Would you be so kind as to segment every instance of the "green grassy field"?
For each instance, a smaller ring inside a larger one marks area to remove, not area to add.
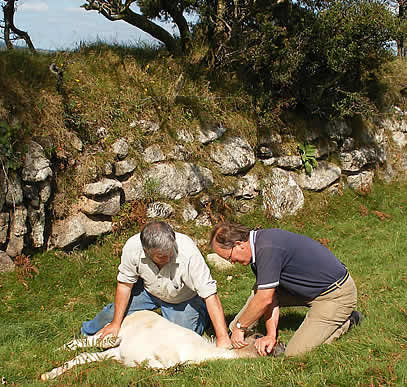
[[[250,227],[279,227],[305,234],[326,244],[348,267],[358,287],[358,308],[365,316],[363,323],[331,345],[324,345],[304,356],[296,358],[262,358],[253,360],[216,361],[190,366],[181,365],[165,371],[160,371],[143,368],[127,368],[111,361],[80,366],[68,372],[58,379],[46,383],[61,385],[91,385],[150,386],[163,385],[190,386],[203,385],[292,386],[352,386],[405,385],[407,381],[407,244],[406,238],[407,186],[404,182],[388,185],[376,184],[370,195],[362,196],[346,190],[342,196],[327,197],[323,194],[307,197],[307,207],[297,216],[281,222],[270,221],[255,213],[239,219]],[[127,238],[138,229],[134,228],[121,235],[111,235],[85,251],[76,251],[70,254],[52,251],[32,256],[31,261],[39,271],[31,271],[27,265],[16,272],[0,276],[0,377],[4,377],[8,385],[26,385],[41,384],[39,378],[42,373],[70,359],[74,354],[54,350],[79,333],[81,322],[91,318],[106,304],[113,300],[116,273],[121,247]],[[219,291],[227,319],[230,320],[243,304],[255,279],[249,268],[235,265],[230,273],[212,271],[218,282]],[[306,311],[292,308],[282,310],[280,322],[280,339],[287,341],[301,321]],[[232,280],[226,278],[232,274]]]

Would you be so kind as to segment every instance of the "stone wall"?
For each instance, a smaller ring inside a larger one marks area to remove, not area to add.
[[[38,143],[30,141],[22,169],[17,173],[0,173],[0,271],[13,269],[13,258],[27,251],[58,248],[69,250],[78,245],[91,241],[98,236],[112,232],[112,217],[120,212],[121,206],[126,202],[148,198],[152,195],[161,199],[148,203],[147,216],[151,218],[169,218],[173,217],[202,226],[211,226],[212,220],[205,208],[214,198],[215,194],[226,203],[233,202],[238,213],[250,213],[260,196],[265,213],[277,219],[294,214],[304,206],[304,189],[317,193],[327,190],[333,194],[345,187],[356,190],[368,190],[377,174],[387,181],[395,179],[407,169],[407,158],[403,151],[407,143],[407,125],[401,115],[378,122],[374,129],[365,131],[356,138],[350,125],[343,121],[328,122],[321,134],[309,134],[305,140],[317,147],[318,166],[309,177],[305,173],[300,156],[294,152],[274,151],[283,148],[285,141],[297,142],[291,136],[275,134],[269,142],[253,148],[247,139],[230,134],[227,128],[219,125],[194,134],[181,129],[177,134],[177,142],[168,148],[157,142],[142,150],[141,155],[147,167],[142,174],[136,173],[137,161],[128,157],[131,143],[121,138],[110,147],[116,158],[115,162],[105,166],[103,176],[98,177],[97,181],[83,187],[77,210],[65,220],[52,221],[49,209],[54,196],[52,191],[54,174],[51,162],[45,156],[43,148]],[[159,124],[147,121],[139,121],[131,124],[130,128],[138,125],[146,136],[160,130]],[[202,150],[202,157],[191,162],[191,144],[198,144]],[[180,199],[184,202],[181,211],[173,202]],[[83,146],[75,136],[77,144],[76,149],[83,151]]]

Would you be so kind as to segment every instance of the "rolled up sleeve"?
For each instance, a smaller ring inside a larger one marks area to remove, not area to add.
[[[206,263],[201,253],[197,250],[191,257],[189,262],[189,266],[188,271],[191,283],[193,288],[201,298],[206,298],[216,293],[217,293],[217,282],[212,277],[209,268]]]
[[[138,249],[133,246],[132,240],[129,240],[123,248],[120,266],[119,264],[118,270],[117,281],[127,283],[136,283],[139,277],[138,273],[139,271],[140,258],[138,253]]]

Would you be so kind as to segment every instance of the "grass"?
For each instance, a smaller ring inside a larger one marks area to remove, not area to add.
[[[0,119],[9,122],[12,117],[21,129],[16,139],[36,138],[54,163],[57,190],[52,209],[55,218],[67,216],[84,184],[92,181],[94,172],[113,159],[109,146],[119,137],[124,136],[135,143],[130,157],[137,159],[144,169],[137,151],[160,141],[168,148],[176,142],[176,132],[186,128],[194,134],[209,125],[221,123],[228,128],[228,135],[245,135],[253,146],[257,141],[251,100],[236,80],[215,78],[197,57],[187,63],[168,56],[159,49],[119,47],[98,43],[82,46],[76,51],[33,56],[19,51],[0,53],[0,70],[8,76],[0,78]],[[403,182],[385,186],[377,184],[369,195],[362,196],[346,190],[341,196],[307,194],[305,208],[296,216],[277,222],[264,218],[260,202],[252,213],[234,219],[234,210],[240,203],[217,201],[212,208],[213,212],[253,227],[279,227],[305,234],[327,245],[348,267],[359,288],[359,308],[366,317],[363,325],[330,346],[322,346],[307,355],[293,359],[262,359],[208,362],[199,366],[179,366],[163,372],[142,368],[128,369],[111,361],[77,367],[50,384],[69,385],[203,385],[306,385],[406,385],[407,379],[406,350],[407,295],[406,222],[407,185]],[[39,271],[26,264],[13,273],[0,275],[0,375],[11,385],[40,385],[39,375],[69,359],[74,355],[54,350],[77,334],[82,321],[90,319],[106,304],[113,300],[121,248],[129,236],[138,231],[138,226],[100,240],[88,249],[68,254],[56,251],[34,254],[30,260]],[[255,278],[249,268],[235,266],[230,273],[214,272],[227,319],[231,320],[244,303]],[[406,108],[399,91],[407,78],[405,61],[397,60],[390,64],[381,81],[388,92],[383,105],[393,104]],[[279,336],[286,342],[301,322],[307,310],[290,308],[282,311]],[[160,123],[160,133],[144,136],[140,128],[129,129],[130,123],[142,119]],[[207,238],[209,229],[183,223],[177,229],[200,241]],[[90,151],[80,154],[70,145],[69,132],[76,133]],[[47,69],[52,62],[64,69],[62,90],[58,90],[55,76]],[[199,144],[188,145],[193,158],[205,163],[205,154]],[[228,178],[215,173],[214,193],[228,184]],[[99,139],[95,133],[102,126],[108,129],[107,137]],[[205,255],[210,250],[200,242],[199,246]],[[68,167],[73,160],[78,166]]]
[[[308,198],[306,208],[298,216],[279,222],[272,222],[256,214],[246,215],[239,220],[252,227],[281,227],[307,235],[326,244],[348,267],[358,287],[358,308],[366,317],[362,324],[331,345],[324,345],[304,356],[288,359],[261,358],[254,360],[215,361],[191,366],[181,365],[165,371],[158,371],[145,368],[127,368],[111,361],[77,367],[47,384],[68,385],[113,385],[146,386],[167,385],[186,386],[205,385],[214,386],[253,385],[260,386],[275,385],[294,386],[405,385],[407,381],[407,335],[406,331],[407,307],[407,243],[406,239],[407,185],[401,182],[390,185],[376,184],[370,195],[359,195],[347,190],[340,196],[326,197],[322,194]],[[31,260],[38,270],[38,274],[25,270],[25,277],[21,268],[16,273],[2,274],[0,278],[0,375],[11,385],[39,385],[39,375],[71,358],[73,354],[54,351],[78,333],[82,321],[92,318],[103,306],[113,300],[116,274],[121,247],[129,236],[137,231],[137,227],[120,235],[111,235],[88,249],[67,254],[56,251],[33,255]],[[213,271],[227,318],[229,321],[244,303],[255,278],[248,268],[236,265],[230,273]],[[282,309],[280,324],[280,338],[286,342],[301,322],[306,311],[303,307]],[[201,238],[208,230],[189,229],[189,235]]]

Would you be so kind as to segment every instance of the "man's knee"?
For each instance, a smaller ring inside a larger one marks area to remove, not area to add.
[[[173,308],[163,307],[161,308],[163,316],[168,320],[174,323],[183,327],[194,331],[200,335],[202,335],[209,321],[209,316],[204,303],[198,306],[192,303],[188,303],[188,304],[178,308]]]
[[[88,336],[96,334],[102,328],[113,320],[114,312],[114,304],[109,304],[91,320],[83,322],[81,329],[81,334]]]

